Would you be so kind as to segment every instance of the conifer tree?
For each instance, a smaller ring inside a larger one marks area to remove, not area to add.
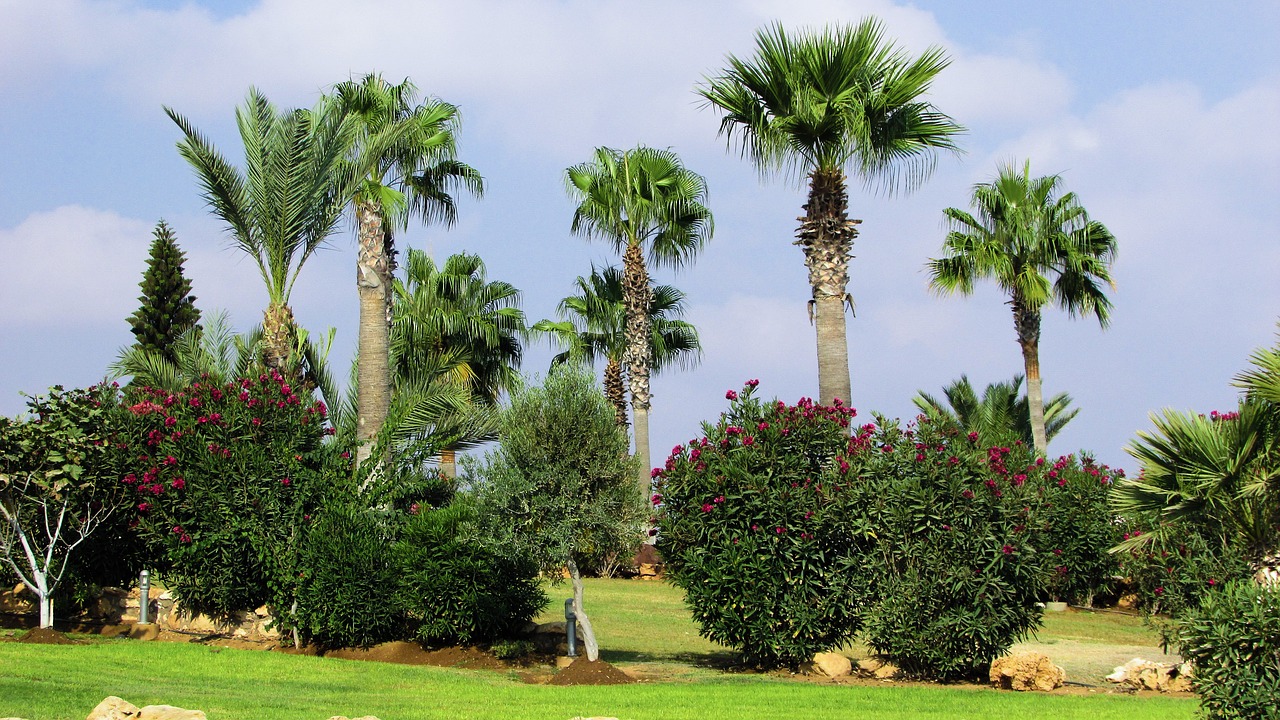
[[[200,314],[194,303],[195,297],[191,294],[191,282],[184,276],[183,265],[186,256],[177,245],[172,229],[162,219],[156,226],[147,267],[140,285],[143,293],[139,298],[142,305],[128,320],[136,339],[135,346],[141,349],[159,353],[172,362],[177,362],[172,347],[178,337],[199,322]]]

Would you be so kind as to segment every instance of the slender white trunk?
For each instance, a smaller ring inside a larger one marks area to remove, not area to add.
[[[583,586],[580,574],[575,562],[571,560],[567,564],[574,590],[574,612],[577,618],[577,623],[581,627],[583,645],[586,652],[588,661],[593,662],[598,661],[599,652],[598,645],[593,628],[589,619],[583,608]]]

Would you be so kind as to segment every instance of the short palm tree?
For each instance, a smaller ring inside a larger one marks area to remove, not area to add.
[[[597,358],[605,358],[604,387],[606,396],[614,407],[618,424],[625,429],[629,424],[622,362],[626,347],[624,294],[622,288],[622,272],[616,267],[611,266],[600,270],[593,268],[590,278],[577,277],[578,294],[564,298],[557,307],[562,321],[541,320],[531,330],[547,334],[565,350],[553,357],[553,365],[568,362],[594,363]],[[696,327],[680,319],[684,312],[684,293],[669,284],[652,287],[648,314],[650,319],[652,370],[655,374],[673,364],[685,368],[695,366],[702,354]]]
[[[679,268],[691,260],[713,233],[712,213],[704,204],[707,193],[705,178],[687,169],[673,152],[640,146],[627,152],[605,147],[598,148],[592,160],[567,169],[567,191],[578,203],[570,229],[574,233],[611,242],[623,259],[622,287],[624,296],[626,348],[623,359],[629,381],[635,433],[635,447],[639,463],[638,483],[646,496],[650,483],[649,417],[652,352],[649,312],[652,300],[648,263]]]
[[[1035,450],[1043,454],[1048,448],[1039,356],[1038,352],[1042,309],[1050,303],[1066,309],[1071,316],[1093,315],[1105,329],[1112,305],[1103,288],[1113,284],[1109,271],[1116,251],[1116,239],[1104,225],[1090,218],[1074,193],[1062,193],[1060,176],[1030,177],[1029,162],[1020,170],[1011,165],[1002,166],[995,181],[974,186],[972,202],[976,215],[953,207],[944,211],[951,227],[943,246],[944,258],[929,261],[930,285],[936,292],[971,294],[978,279],[991,278],[1009,295],[1018,340],[1023,356]]]
[[[363,461],[386,418],[391,405],[390,328],[392,313],[392,286],[396,262],[393,233],[406,229],[411,216],[452,226],[458,216],[452,193],[461,187],[478,196],[483,193],[483,181],[476,170],[456,160],[457,107],[436,99],[418,102],[416,87],[408,80],[394,86],[378,75],[373,74],[335,86],[333,108],[339,116],[348,115],[357,119],[359,131],[349,159],[363,175],[350,204],[358,225],[357,286],[360,303],[359,356],[357,383],[357,459]]]
[[[354,191],[358,178],[345,160],[359,128],[352,117],[334,118],[325,99],[314,109],[277,110],[257,89],[251,89],[243,107],[236,109],[236,119],[245,154],[245,170],[235,167],[185,118],[166,106],[165,111],[185,135],[178,145],[179,154],[194,168],[212,213],[226,223],[234,246],[253,259],[267,288],[268,302],[263,321],[264,360],[268,366],[298,372],[296,323],[288,303],[291,291],[302,267],[335,229],[347,199]]]
[[[967,432],[976,432],[983,436],[995,439],[1006,437],[1020,440],[1029,445],[1034,444],[1027,396],[1021,393],[1022,375],[1015,375],[1011,381],[987,384],[980,399],[966,374],[943,388],[944,402],[921,390],[912,402],[928,416],[948,422]],[[1045,402],[1046,434],[1051,440],[1078,414],[1079,409],[1070,409],[1071,399],[1065,391],[1050,398]]]
[[[852,395],[844,307],[853,303],[848,291],[848,265],[859,221],[849,219],[845,170],[851,170],[867,183],[891,190],[915,188],[931,174],[938,150],[955,150],[954,138],[963,128],[923,99],[936,75],[949,64],[941,49],[933,47],[914,59],[885,39],[880,22],[868,18],[855,26],[832,26],[820,33],[788,34],[779,23],[757,32],[755,57],[744,60],[731,56],[724,74],[707,80],[696,91],[723,114],[719,133],[740,143],[742,152],[763,172],[792,172],[808,177],[809,192],[795,243],[803,250],[811,287],[810,316],[816,324],[819,394],[822,402],[849,401]]]

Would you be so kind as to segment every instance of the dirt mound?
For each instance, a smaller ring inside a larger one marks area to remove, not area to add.
[[[37,644],[45,644],[74,645],[83,644],[78,641],[73,640],[63,633],[49,628],[35,628],[15,638],[15,642]]]
[[[600,660],[592,662],[584,658],[579,658],[555,675],[548,684],[553,685],[608,685],[627,684],[637,682],[636,680],[607,662]]]
[[[344,659],[385,662],[401,664],[493,670],[506,670],[506,665],[491,655],[473,647],[452,647],[435,650],[426,650],[414,642],[396,641],[381,644],[368,649],[341,649],[325,652],[324,657]]]

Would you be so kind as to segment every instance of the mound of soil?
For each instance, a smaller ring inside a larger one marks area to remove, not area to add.
[[[435,650],[426,650],[414,642],[396,641],[381,644],[369,649],[338,649],[324,653],[325,657],[344,659],[373,661],[403,664],[490,670],[503,670],[508,667],[501,661],[491,655],[473,647],[452,647]]]
[[[35,628],[15,638],[15,642],[35,644],[47,644],[69,645],[83,644],[78,641],[73,640],[63,633],[49,628]]]
[[[635,683],[636,680],[607,662],[600,660],[592,662],[583,657],[577,659],[554,676],[548,684],[553,685],[613,685]]]

